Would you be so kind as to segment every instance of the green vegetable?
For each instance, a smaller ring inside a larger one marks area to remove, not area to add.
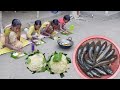
[[[58,54],[54,54],[53,62],[54,61],[55,62],[59,62],[60,61],[62,57],[62,53],[56,53]]]
[[[61,78],[65,76],[64,75],[63,73],[67,72],[67,69],[69,69],[69,65],[67,64],[71,63],[70,58],[67,57],[67,54],[65,54],[61,52],[57,53],[56,50],[49,58],[48,62],[47,63],[47,71],[49,71],[51,75],[52,74],[60,74]]]
[[[29,57],[26,62],[26,64],[30,64],[31,60]]]
[[[71,63],[71,59],[68,57],[66,57],[66,58],[68,62],[68,64]]]
[[[47,64],[46,59],[44,54],[43,54],[38,50],[29,55],[28,56],[26,59],[26,65],[28,69],[32,72],[33,72],[34,75],[34,73],[45,72],[47,68],[46,67],[46,62]]]

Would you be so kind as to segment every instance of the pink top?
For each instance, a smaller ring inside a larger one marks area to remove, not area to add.
[[[64,29],[65,27],[64,28],[65,24],[65,23],[63,19],[64,18],[61,18],[57,20],[60,22],[60,29]]]
[[[61,25],[65,25],[65,23],[63,19],[64,18],[61,18],[57,20],[59,21]]]

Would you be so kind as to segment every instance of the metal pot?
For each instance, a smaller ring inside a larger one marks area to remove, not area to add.
[[[57,42],[60,47],[64,49],[70,48],[73,44],[72,37],[67,38],[69,39],[59,39]]]

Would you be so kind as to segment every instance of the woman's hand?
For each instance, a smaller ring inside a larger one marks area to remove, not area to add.
[[[14,50],[20,52],[22,52],[22,49],[20,48],[13,47]]]

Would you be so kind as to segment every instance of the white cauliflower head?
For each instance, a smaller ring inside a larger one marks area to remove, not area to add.
[[[40,72],[45,71],[46,61],[44,55],[40,53],[36,53],[38,54],[34,54],[33,56],[29,56],[27,60],[27,64],[26,62],[27,66],[27,67],[30,71],[35,72]]]
[[[60,61],[58,62],[54,62],[53,60],[54,56],[52,56],[50,62],[49,61],[49,66],[52,72],[53,72],[57,74],[64,73],[66,70],[67,72],[67,70],[69,67],[69,65],[65,55],[62,54],[62,57]]]
[[[67,71],[69,68],[69,63],[71,63],[70,57],[69,59],[66,55],[68,54],[64,54],[60,52],[60,53],[55,52],[53,55],[52,54],[48,62],[48,68],[47,68],[50,72],[52,74],[60,74],[61,78],[65,76],[64,75],[63,73],[67,72]]]

